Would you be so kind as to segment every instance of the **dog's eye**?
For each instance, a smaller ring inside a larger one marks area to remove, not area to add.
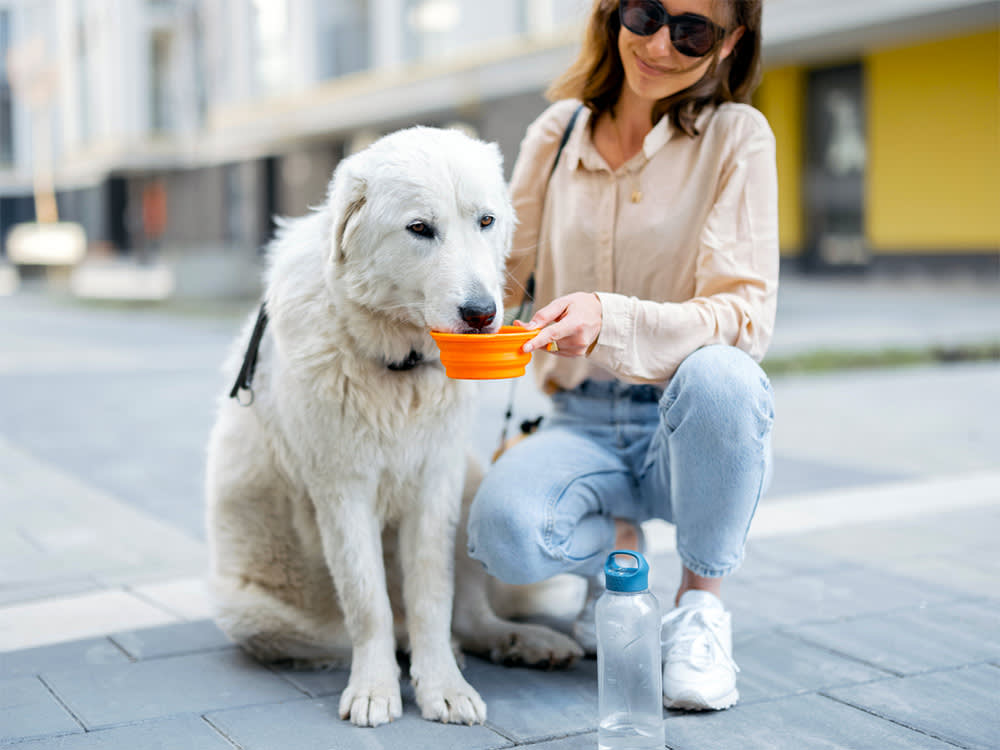
[[[407,226],[407,230],[414,234],[425,238],[432,239],[436,236],[434,228],[425,222],[419,221],[415,221]]]
[[[480,220],[480,224],[481,228],[486,228],[494,224],[495,220],[495,217],[491,215],[484,215]]]

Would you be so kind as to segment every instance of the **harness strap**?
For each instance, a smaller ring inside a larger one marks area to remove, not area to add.
[[[241,389],[249,392],[251,398],[246,403],[240,402],[244,407],[252,404],[254,396],[252,386],[252,381],[258,357],[259,347],[268,319],[265,305],[262,301],[256,322],[245,353],[241,369],[229,394],[230,398],[235,398],[239,401],[238,393]]]
[[[235,398],[243,406],[248,406],[253,403],[254,397],[252,382],[257,362],[259,348],[268,320],[265,304],[262,302],[255,325],[246,350],[240,371],[229,394],[229,398]],[[387,368],[392,371],[408,371],[414,369],[424,362],[423,354],[412,349],[403,361],[387,363]],[[239,400],[239,394],[242,389],[249,393],[249,398],[246,402]]]

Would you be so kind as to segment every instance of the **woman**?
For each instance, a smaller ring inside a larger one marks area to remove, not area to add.
[[[548,92],[555,102],[527,130],[510,184],[520,220],[508,269],[513,281],[509,301],[516,305],[529,275],[536,269],[538,310],[525,325],[542,330],[524,349],[552,351],[535,359],[535,374],[553,401],[553,415],[538,433],[507,451],[493,466],[477,494],[469,520],[469,552],[494,575],[510,583],[530,583],[567,571],[590,576],[588,601],[573,631],[583,647],[594,650],[593,604],[602,589],[598,575],[607,554],[615,548],[641,547],[640,521],[658,517],[675,524],[682,571],[674,609],[664,617],[664,704],[674,708],[723,709],[737,701],[729,615],[721,601],[721,580],[741,564],[748,527],[769,476],[773,408],[769,382],[759,366],[773,331],[778,273],[777,198],[774,139],[764,117],[746,104],[759,79],[761,1],[735,0],[597,0],[579,58]],[[582,101],[584,106],[549,177],[563,132]]]

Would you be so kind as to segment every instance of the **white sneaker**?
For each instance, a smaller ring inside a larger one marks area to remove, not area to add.
[[[721,710],[734,705],[739,699],[735,676],[739,670],[732,658],[731,618],[718,597],[706,591],[690,590],[683,594],[677,608],[663,616],[663,701],[666,708],[693,710]]]
[[[571,631],[572,636],[582,648],[587,656],[595,656],[597,651],[595,608],[598,600],[605,590],[605,576],[603,568],[600,572],[587,578],[587,592],[584,605],[573,624]],[[645,555],[645,537],[642,527],[636,523],[636,530],[638,538],[638,553]]]

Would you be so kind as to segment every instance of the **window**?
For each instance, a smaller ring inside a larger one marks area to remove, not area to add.
[[[319,24],[318,54],[319,62],[319,74],[321,78],[331,78],[364,70],[370,67],[369,36],[369,0],[321,0],[316,8]]]
[[[6,10],[0,10],[0,164],[8,165],[13,163],[14,158],[13,139],[13,116],[12,95],[6,63],[10,40],[10,13]]]
[[[278,93],[284,88],[288,80],[290,39],[289,35],[288,12],[288,0],[252,0],[254,53],[256,84],[259,91],[268,94]]]
[[[169,82],[169,68],[171,39],[168,33],[153,33],[150,40],[150,126],[153,131],[167,131],[171,129],[172,125]]]

